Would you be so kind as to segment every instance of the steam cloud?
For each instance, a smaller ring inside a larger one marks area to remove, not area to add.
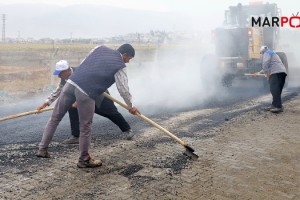
[[[155,51],[151,62],[146,62],[139,65],[133,65],[136,63],[129,64],[127,68],[129,79],[130,90],[133,96],[133,101],[136,106],[142,106],[148,113],[152,113],[167,110],[177,110],[194,107],[200,104],[217,93],[220,93],[220,80],[218,71],[214,68],[211,68],[202,61],[204,55],[208,53],[207,49],[210,49],[203,44],[201,47],[193,47],[193,45],[178,45],[177,47],[163,48]],[[116,90],[114,86],[111,90],[111,94],[119,97]],[[139,53],[135,56],[152,56],[150,55],[139,55]]]

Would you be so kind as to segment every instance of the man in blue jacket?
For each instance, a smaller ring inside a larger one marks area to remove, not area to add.
[[[287,71],[279,56],[273,51],[269,50],[267,46],[262,46],[260,50],[260,52],[262,55],[262,69],[259,73],[264,73],[269,79],[270,91],[272,95],[273,98],[272,105],[267,109],[274,113],[278,113],[283,111],[281,96],[287,74]]]
[[[104,46],[99,46],[92,50],[83,62],[79,66],[75,72],[69,78],[62,91],[54,108],[52,115],[45,128],[42,139],[39,145],[38,157],[49,157],[48,148],[56,129],[59,123],[65,114],[76,100],[80,124],[79,150],[80,152],[79,160],[77,164],[78,168],[94,167],[98,167],[102,165],[101,160],[95,160],[91,158],[89,151],[91,140],[91,132],[92,124],[95,108],[95,102],[101,102],[103,99],[102,93],[106,91],[113,83],[115,83],[120,94],[129,108],[129,112],[135,115],[139,113],[138,109],[132,105],[131,95],[129,91],[127,75],[125,68],[127,63],[135,56],[135,49],[129,44],[122,44],[117,51]]]

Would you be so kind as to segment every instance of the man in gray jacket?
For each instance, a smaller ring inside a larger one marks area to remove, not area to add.
[[[272,105],[267,109],[274,113],[278,113],[283,111],[281,96],[287,74],[287,71],[279,56],[273,51],[269,50],[267,46],[262,46],[260,50],[260,52],[262,55],[262,69],[259,73],[264,73],[268,78],[269,76],[270,91],[272,95],[273,98]]]
[[[94,167],[98,167],[102,165],[101,160],[93,160],[89,152],[89,149],[91,141],[91,131],[93,118],[95,110],[95,102],[101,100],[102,93],[106,91],[113,83],[115,83],[120,94],[129,108],[129,112],[135,115],[139,113],[138,109],[132,105],[131,95],[129,91],[127,75],[125,68],[127,63],[135,56],[135,49],[129,44],[123,44],[116,50],[103,46],[99,46],[92,50],[90,53],[77,69],[70,77],[62,90],[53,111],[52,115],[45,128],[42,139],[39,145],[39,150],[36,156],[46,158],[50,157],[48,151],[48,147],[59,123],[68,110],[76,100],[79,117],[80,132],[79,145],[80,156],[77,165],[79,168]]]

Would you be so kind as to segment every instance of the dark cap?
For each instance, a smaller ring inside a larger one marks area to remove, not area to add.
[[[121,45],[118,49],[118,51],[122,54],[126,53],[127,54],[132,57],[136,56],[135,55],[135,49],[129,44],[125,44]]]

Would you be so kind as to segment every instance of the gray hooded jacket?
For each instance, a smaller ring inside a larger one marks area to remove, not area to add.
[[[282,62],[280,58],[275,52],[271,50],[267,50],[263,55],[262,64],[262,68],[263,68],[261,72],[265,73],[270,75],[278,73],[287,73],[286,69]]]

